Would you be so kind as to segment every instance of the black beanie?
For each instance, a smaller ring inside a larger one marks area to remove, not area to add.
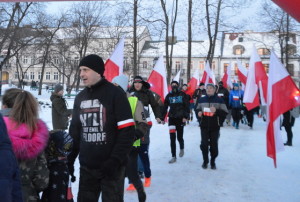
[[[93,54],[86,56],[80,61],[79,66],[85,66],[93,70],[98,73],[103,77],[104,72],[105,68],[104,67],[104,63],[102,59],[102,58],[97,55]]]
[[[177,81],[173,80],[171,83],[171,86],[174,82],[178,87],[179,85],[179,83]]]
[[[54,88],[54,93],[58,93],[59,91],[63,90],[63,86],[59,84],[56,84]]]

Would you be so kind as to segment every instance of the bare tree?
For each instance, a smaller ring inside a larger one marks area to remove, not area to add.
[[[175,26],[177,17],[178,5],[178,0],[175,0],[175,10],[172,9],[171,30],[171,34],[172,32],[171,39],[171,43],[169,40],[169,31],[170,21],[169,16],[167,10],[166,1],[162,0],[161,1],[161,5],[164,15],[165,33],[165,46],[167,73],[167,82],[170,83],[172,71],[172,61],[173,47],[175,40]],[[169,54],[169,51],[169,43],[171,46],[171,50]]]
[[[187,80],[188,82],[191,77],[191,58],[192,42],[192,7],[193,3],[192,0],[188,0],[189,3],[188,8],[188,23],[187,21],[188,25],[188,50],[187,67]]]

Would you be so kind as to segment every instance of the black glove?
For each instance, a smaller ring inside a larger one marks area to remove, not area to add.
[[[74,175],[74,164],[72,163],[68,163],[67,166],[68,166],[69,174],[71,177],[71,182],[75,182],[76,181],[76,177]]]
[[[134,135],[135,139],[135,140],[139,139],[143,137],[144,137],[144,133],[140,130],[139,129],[135,129],[135,137]]]
[[[101,170],[104,176],[110,178],[110,179],[114,177],[116,172],[120,166],[120,164],[118,160],[114,158],[111,158],[109,159],[103,163],[103,167],[102,165]]]

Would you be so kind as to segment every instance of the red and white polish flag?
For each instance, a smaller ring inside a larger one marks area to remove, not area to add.
[[[247,80],[247,78],[248,70],[242,65],[240,61],[237,61],[238,66],[238,70],[237,72],[238,78],[245,87]]]
[[[151,87],[150,88],[153,92],[157,93],[161,98],[162,102],[164,102],[164,100],[168,92],[168,89],[166,77],[166,71],[162,56],[160,56],[155,65],[149,77],[147,82],[149,83]]]
[[[246,83],[244,96],[243,101],[246,105],[247,109],[250,110],[260,105],[259,100],[259,96],[258,92],[260,92],[260,96],[261,102],[262,105],[266,105],[267,89],[267,87],[268,77],[266,73],[263,65],[255,47],[253,45],[253,49],[249,64],[249,69]]]
[[[213,72],[210,67],[209,63],[207,60],[204,70],[203,75],[201,81],[201,82],[205,84],[205,86],[209,83],[211,83],[216,84],[215,80],[215,76]]]
[[[284,148],[281,134],[280,133],[280,115],[293,108],[300,106],[300,101],[299,90],[295,84],[293,80],[274,52],[271,51],[269,71],[269,75],[267,97],[267,156],[273,159],[275,168],[277,166],[276,157],[276,152],[284,150]]]
[[[231,74],[231,62],[229,66],[227,66],[225,73],[224,71],[224,75],[222,79],[223,85],[225,88],[229,88],[228,87],[232,88],[233,86],[232,87]]]
[[[187,85],[188,85],[188,89],[185,93],[191,96],[192,96],[197,87],[199,80],[199,70],[197,67],[196,70],[194,72],[192,77]]]
[[[105,70],[104,75],[107,80],[111,82],[113,78],[122,74],[123,74],[123,69],[124,51],[124,38],[121,38],[116,47],[114,51],[108,60],[106,61],[105,66]]]
[[[179,84],[180,80],[181,70],[181,68],[177,73],[175,77],[174,76],[173,81],[177,81]]]

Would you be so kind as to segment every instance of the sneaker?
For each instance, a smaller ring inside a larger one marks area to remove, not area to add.
[[[184,155],[184,150],[182,148],[179,153],[179,157],[183,157]]]
[[[150,178],[145,177],[144,187],[150,187],[151,183],[151,177],[148,177]]]
[[[291,142],[287,142],[283,144],[286,146],[292,146],[292,143]]]
[[[216,170],[216,164],[215,163],[211,163],[211,169]]]
[[[170,165],[171,164],[176,162],[176,157],[172,157],[169,161]]]
[[[204,162],[203,161],[202,167],[203,169],[207,169],[208,165],[208,163]]]
[[[127,191],[135,191],[136,190],[133,184],[129,184],[129,185],[126,190]]]

